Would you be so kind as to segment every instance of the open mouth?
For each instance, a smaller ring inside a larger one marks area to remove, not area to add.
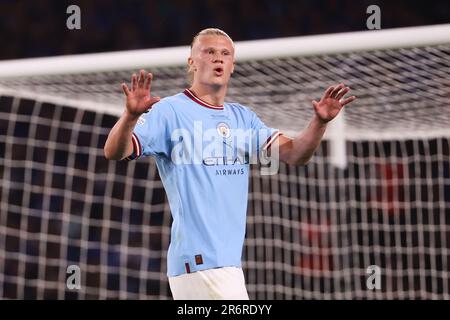
[[[214,71],[215,75],[219,76],[223,75],[223,68],[221,67],[216,67],[218,68],[214,68]]]

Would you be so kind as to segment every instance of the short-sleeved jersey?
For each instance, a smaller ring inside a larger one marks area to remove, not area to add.
[[[173,219],[171,230],[171,239],[168,252],[168,277],[196,271],[220,267],[233,266],[240,267],[245,232],[248,195],[249,165],[262,150],[267,148],[281,132],[265,125],[252,110],[239,104],[225,103],[221,106],[213,106],[198,98],[187,88],[184,92],[163,99],[156,103],[151,110],[140,117],[134,129],[132,137],[134,151],[129,160],[145,156],[155,157],[158,170],[166,192]]]

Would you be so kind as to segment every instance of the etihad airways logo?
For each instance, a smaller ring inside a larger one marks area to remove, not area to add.
[[[220,122],[214,127],[209,129],[203,130],[202,121],[195,121],[193,131],[185,129],[177,129],[172,132],[171,139],[174,143],[171,153],[172,162],[177,165],[182,164],[197,164],[207,166],[234,166],[235,169],[238,165],[261,164],[261,175],[267,175],[276,174],[279,168],[278,159],[278,147],[274,144],[270,150],[271,158],[267,154],[265,148],[273,133],[268,129],[255,130],[249,129],[233,129],[225,122]]]
[[[246,155],[242,157],[238,156],[230,158],[225,157],[227,156],[221,157],[207,157],[203,159],[203,164],[207,166],[224,165],[241,165],[250,164],[250,158],[248,154],[246,154]]]

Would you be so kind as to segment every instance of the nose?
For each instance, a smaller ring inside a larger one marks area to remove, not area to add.
[[[223,63],[223,60],[220,52],[216,52],[215,54],[214,52],[213,61],[214,63],[217,62]]]

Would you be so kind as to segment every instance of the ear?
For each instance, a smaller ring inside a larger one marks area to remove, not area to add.
[[[192,67],[193,69],[193,71],[197,71],[195,67],[194,66],[194,61],[191,56],[190,58],[189,56],[188,61],[189,69],[190,71]]]
[[[235,60],[233,60],[233,65],[231,70],[231,74],[235,73],[234,72],[235,64]]]

